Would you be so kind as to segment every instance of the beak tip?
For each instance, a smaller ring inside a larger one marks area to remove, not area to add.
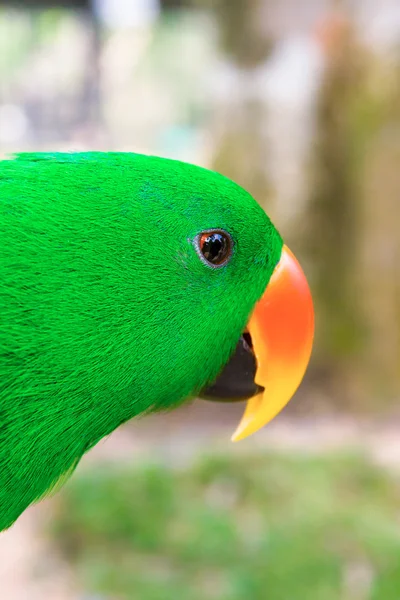
[[[250,424],[247,418],[244,422],[242,421],[239,425],[236,430],[233,434],[230,440],[234,443],[238,442],[243,440],[250,435],[251,435],[252,431],[250,430],[249,432],[249,427],[251,423]]]

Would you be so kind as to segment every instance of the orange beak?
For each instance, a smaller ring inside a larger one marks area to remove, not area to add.
[[[297,260],[287,247],[283,246],[281,258],[261,299],[257,304],[248,324],[248,330],[251,337],[257,364],[255,383],[263,387],[264,391],[249,400],[240,424],[232,437],[232,441],[239,441],[256,432],[274,418],[290,400],[301,383],[308,365],[311,354],[314,334],[314,311],[310,290],[304,274]]]

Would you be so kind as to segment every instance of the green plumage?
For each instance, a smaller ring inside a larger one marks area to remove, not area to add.
[[[31,503],[39,499],[73,471],[83,454],[122,423],[141,413],[170,408],[192,397],[216,377],[231,354],[255,304],[261,296],[280,257],[282,240],[266,215],[248,193],[221,175],[184,163],[134,154],[25,154],[0,162],[0,530],[8,528]],[[235,245],[231,261],[223,268],[213,269],[200,260],[193,241],[198,233],[211,228],[223,228],[231,234]]]

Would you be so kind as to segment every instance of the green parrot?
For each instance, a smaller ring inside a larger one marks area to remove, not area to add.
[[[294,394],[303,377],[311,354],[314,320],[311,296],[303,271],[264,211],[246,191],[220,174],[182,162],[130,153],[33,153],[11,156],[0,164],[0,530],[8,529],[28,506],[58,488],[71,475],[83,455],[119,425],[138,415],[169,409],[198,396],[211,400],[249,400],[242,420],[232,439],[238,440],[252,434],[276,415]]]

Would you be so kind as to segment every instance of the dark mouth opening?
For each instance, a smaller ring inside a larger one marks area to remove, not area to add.
[[[246,330],[242,335],[243,338],[245,342],[251,351],[255,351],[253,350],[253,346],[252,339],[250,333]]]
[[[254,382],[257,369],[257,364],[253,349],[253,345],[250,333],[246,330],[240,338],[235,351],[231,358],[213,384],[204,389],[200,395],[203,399],[219,402],[234,402],[246,400],[264,391],[264,388]]]

